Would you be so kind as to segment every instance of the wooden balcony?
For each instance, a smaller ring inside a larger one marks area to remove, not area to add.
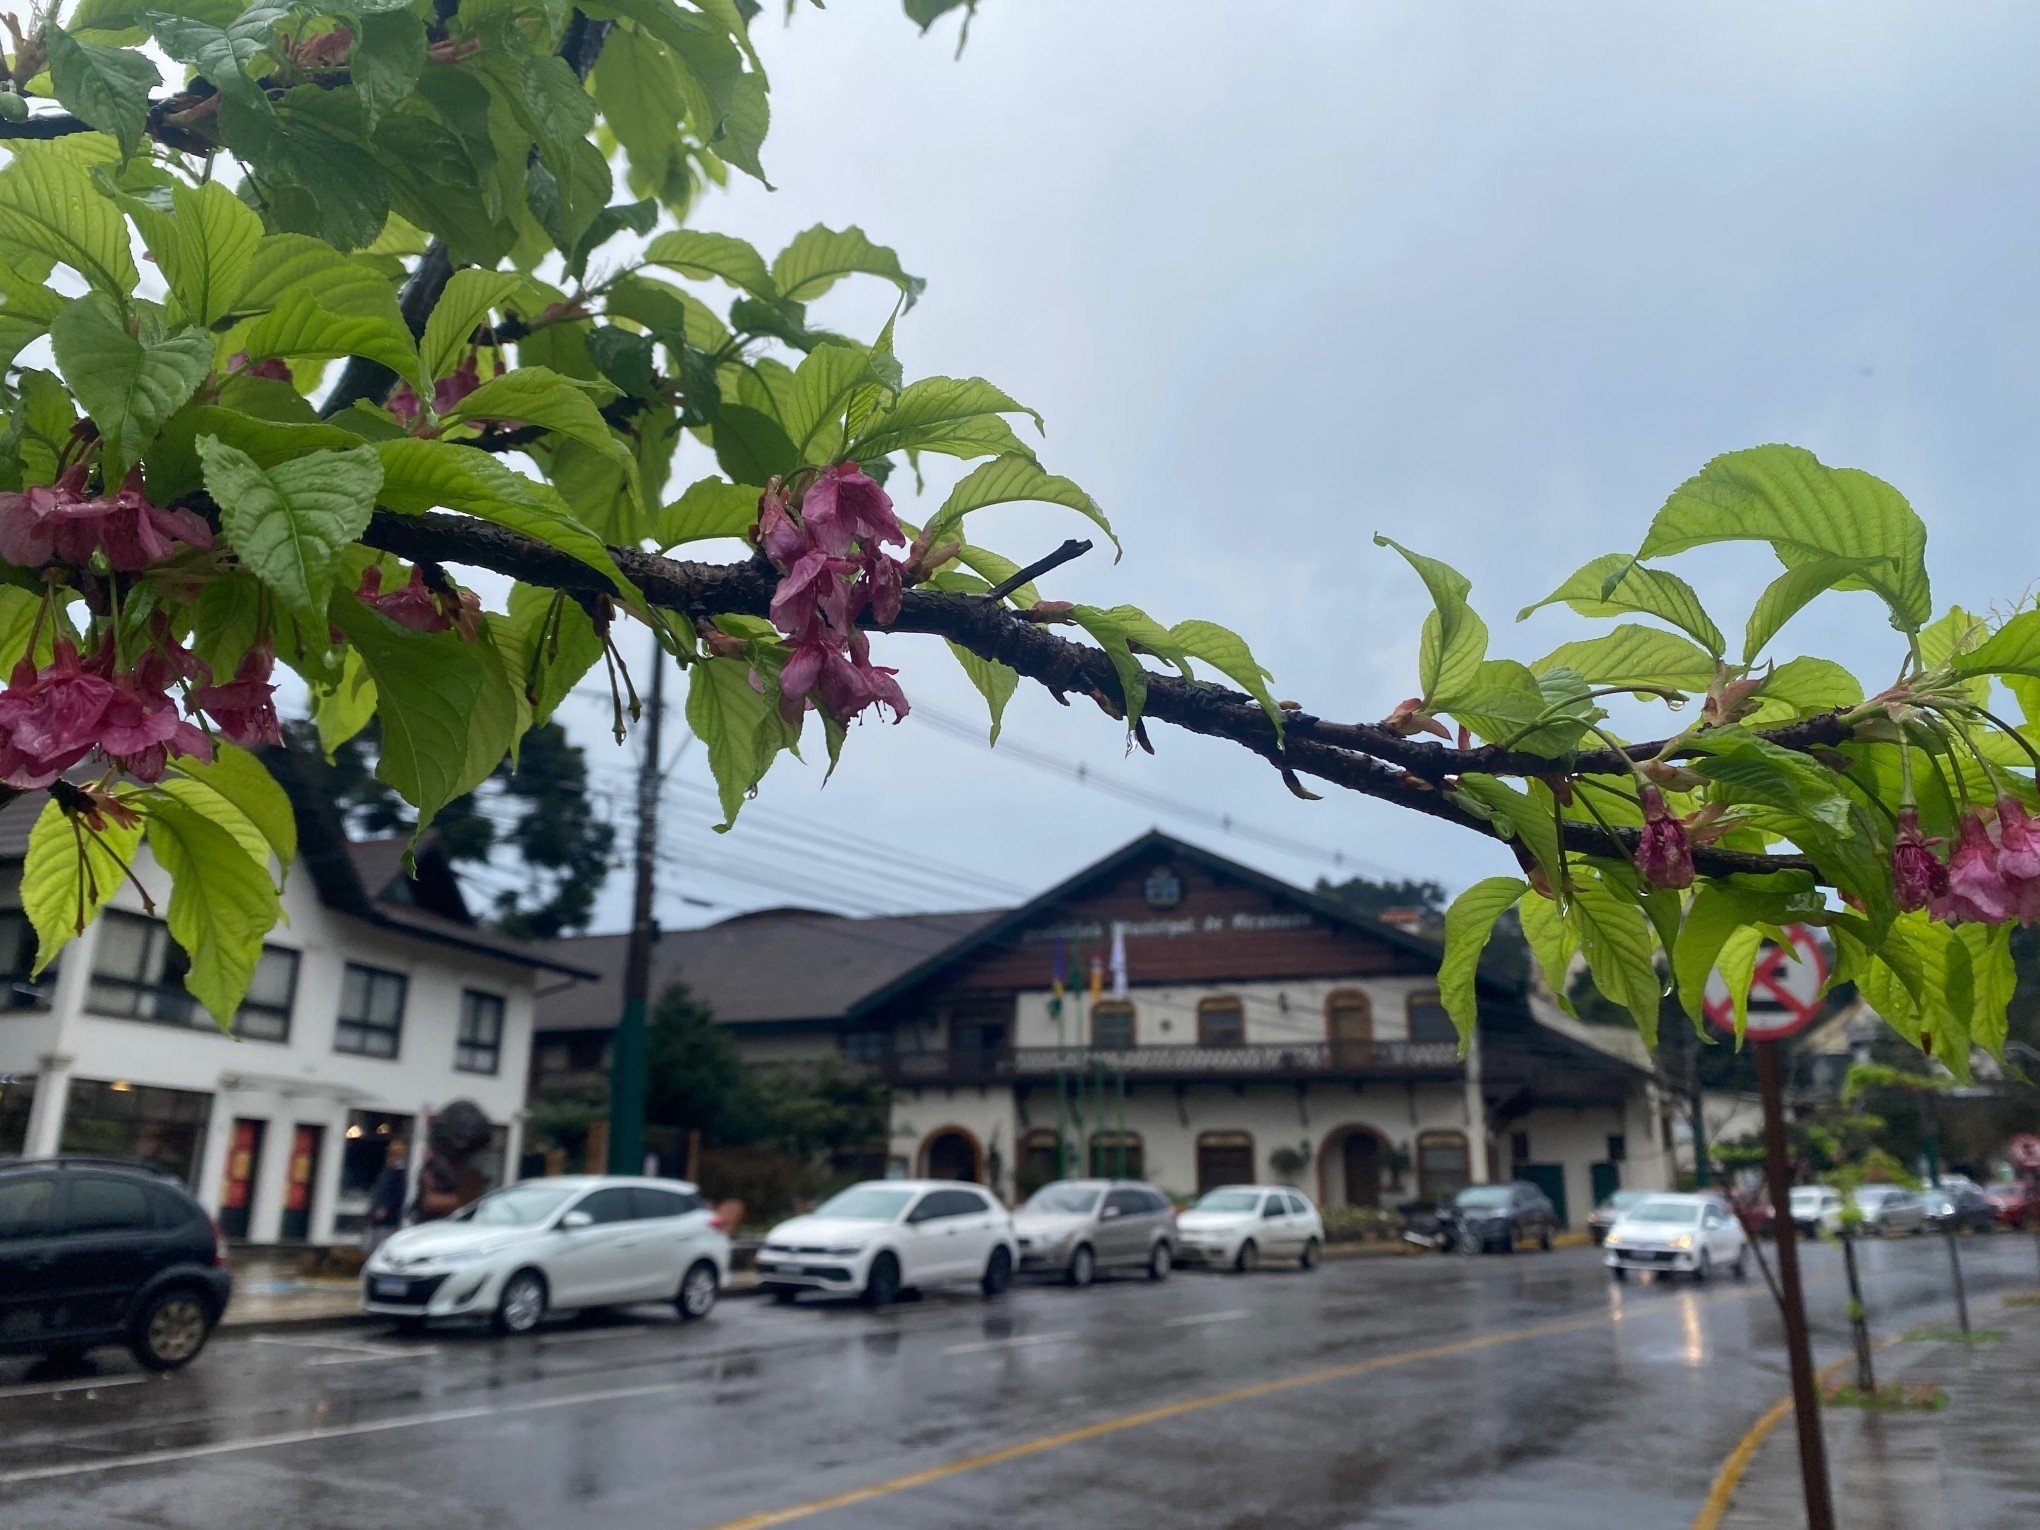
[[[1073,1046],[893,1053],[884,1060],[884,1079],[893,1086],[1020,1084],[1051,1082],[1060,1074],[1081,1079],[1098,1069],[1115,1078],[1122,1069],[1128,1081],[1220,1082],[1394,1079],[1399,1080],[1454,1080],[1463,1074],[1455,1042],[1376,1041],[1372,1042],[1291,1042],[1231,1046],[1157,1045],[1118,1049]]]

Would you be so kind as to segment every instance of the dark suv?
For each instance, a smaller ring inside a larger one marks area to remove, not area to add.
[[[214,1221],[180,1183],[143,1165],[120,1160],[64,1157],[0,1163],[0,1353],[73,1354],[104,1345],[126,1344],[140,1364],[155,1370],[177,1369],[198,1355],[227,1304],[231,1288],[223,1240]]]

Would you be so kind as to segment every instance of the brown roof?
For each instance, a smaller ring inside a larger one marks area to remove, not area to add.
[[[653,955],[653,993],[680,982],[723,1024],[746,1025],[841,1019],[856,1003],[1002,915],[1002,909],[852,919],[807,909],[776,909],[740,915],[706,927],[662,933]],[[540,995],[535,1025],[541,1031],[609,1029],[617,1023],[622,1001],[621,980],[627,936],[615,933],[551,941],[550,948],[561,960],[598,971],[599,980]]]

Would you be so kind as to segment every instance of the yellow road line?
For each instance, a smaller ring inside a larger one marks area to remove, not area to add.
[[[1038,1437],[787,1508],[757,1512],[718,1524],[713,1530],[765,1530],[982,1469],[1209,1409],[1413,1364],[1464,1355],[1504,1344],[1577,1332],[1637,1317],[1662,1315],[1677,1309],[1666,1305],[1647,1312],[1600,1313],[1406,1351],[1219,1392],[1114,1417],[1073,1429]],[[1739,1297],[1750,1293],[1724,1293],[1718,1300]]]

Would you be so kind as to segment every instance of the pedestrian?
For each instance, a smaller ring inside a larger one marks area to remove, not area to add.
[[[414,1224],[446,1219],[480,1193],[478,1188],[471,1194],[463,1194],[463,1173],[442,1150],[435,1148],[428,1151],[421,1167],[417,1196],[411,1208],[411,1220]]]
[[[363,1237],[363,1252],[372,1256],[383,1242],[401,1226],[408,1187],[407,1159],[408,1149],[405,1139],[395,1138],[388,1143],[384,1164],[371,1188]]]

